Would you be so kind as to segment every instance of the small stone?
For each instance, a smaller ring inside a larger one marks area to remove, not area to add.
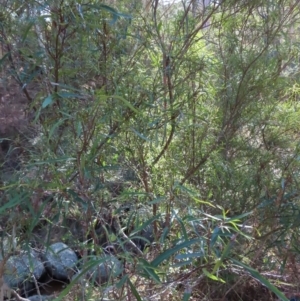
[[[64,243],[58,242],[50,245],[42,256],[43,261],[46,268],[49,274],[55,279],[63,281],[69,281],[75,273],[76,269],[76,265],[78,261],[78,258],[75,252]]]
[[[154,241],[154,233],[153,224],[149,224],[144,228],[134,235],[134,239],[133,237],[132,240],[141,251],[144,251],[146,247]]]

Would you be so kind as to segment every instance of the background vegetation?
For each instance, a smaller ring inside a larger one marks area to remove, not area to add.
[[[0,11],[1,81],[0,125],[1,201],[1,225],[4,233],[8,233],[21,244],[30,242],[32,232],[43,218],[56,225],[71,217],[81,220],[81,230],[87,234],[98,221],[107,226],[125,205],[141,209],[148,214],[144,219],[135,218],[133,229],[137,231],[152,225],[156,242],[138,260],[129,251],[119,255],[129,262],[128,272],[114,288],[114,300],[153,300],[159,297],[171,300],[274,300],[275,296],[283,300],[298,292],[299,240],[299,140],[300,119],[299,52],[299,0],[225,0],[204,5],[199,1],[184,1],[168,4],[158,0],[148,1],[127,0],[111,1],[17,1],[5,0]],[[80,247],[83,251],[91,247],[82,242]],[[126,229],[134,218],[127,216]],[[109,235],[109,240],[117,240],[116,236]],[[104,292],[93,289],[93,294]]]

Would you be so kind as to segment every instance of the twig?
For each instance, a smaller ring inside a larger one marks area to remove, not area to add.
[[[32,275],[32,278],[35,285],[35,287],[37,291],[37,293],[39,297],[39,301],[42,301],[43,300],[41,296],[40,290],[36,279],[34,275]]]
[[[118,217],[114,216],[113,218],[112,216],[112,222],[113,226],[116,231],[125,242],[125,247],[127,247],[132,250],[135,254],[143,256],[143,252],[132,242],[124,232],[121,227],[118,220]]]
[[[10,291],[14,297],[15,297],[16,301],[30,301],[29,299],[21,297],[15,290],[11,289],[10,290]]]

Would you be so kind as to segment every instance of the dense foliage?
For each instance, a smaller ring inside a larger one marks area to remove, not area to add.
[[[129,204],[148,213],[141,219],[127,213],[123,226],[138,231],[152,225],[156,244],[148,257],[140,260],[134,276],[121,280],[138,300],[143,293],[134,282],[139,276],[158,283],[171,278],[174,283],[188,279],[195,298],[198,275],[204,275],[207,279],[224,282],[233,269],[239,267],[264,284],[282,300],[288,300],[262,275],[266,271],[286,271],[290,263],[295,266],[299,259],[298,237],[299,201],[299,130],[300,126],[299,29],[299,0],[240,1],[236,0],[210,1],[209,5],[203,6],[200,1],[184,1],[168,4],[158,0],[150,1],[125,0],[121,1],[15,1],[6,0],[0,12],[1,86],[0,164],[2,172],[1,197],[2,228],[21,243],[29,241],[32,232],[43,218],[55,224],[71,216],[85,221],[83,228],[87,234],[99,219],[105,224],[122,214],[120,208]],[[123,256],[130,262],[135,261],[127,249]],[[5,108],[12,111],[12,119],[3,113]],[[117,240],[118,232],[112,236],[108,234],[110,240]],[[188,298],[191,294],[187,289],[182,298]]]

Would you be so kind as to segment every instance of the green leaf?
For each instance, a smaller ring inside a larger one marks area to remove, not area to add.
[[[153,51],[149,50],[148,53],[150,57],[152,65],[155,67],[159,67],[161,66],[160,59],[159,55]],[[156,119],[155,123],[156,122],[157,123],[153,125],[157,125],[158,121]]]
[[[160,32],[162,27],[162,22],[161,20],[157,26],[157,31]]]
[[[145,136],[134,129],[132,128],[131,130],[139,137],[144,140],[148,142],[150,142],[150,139],[149,139]]]
[[[224,283],[226,282],[222,279],[214,275],[209,272],[204,268],[202,270],[205,275],[209,278],[213,280],[218,281]]]
[[[183,299],[183,301],[188,301],[190,299],[191,295],[191,293],[189,292],[184,292]]]
[[[201,200],[193,196],[190,197],[197,203],[200,204],[204,204],[212,207],[215,208],[215,206],[211,203],[207,201]]]
[[[135,228],[133,232],[131,232],[130,237],[131,237],[136,234],[138,233],[149,225],[151,224],[161,216],[159,215],[157,215],[146,221],[140,226],[136,228]]]
[[[289,301],[289,299],[285,297],[283,293],[281,292],[265,278],[256,270],[239,261],[232,259],[233,262],[238,265],[242,267],[250,273],[250,274],[264,285],[271,291],[279,298],[283,301]]]
[[[188,235],[185,227],[183,222],[180,218],[175,212],[174,214],[176,219],[180,225],[182,230],[183,235],[186,241],[187,239],[188,241]]]
[[[154,199],[150,202],[148,202],[148,205],[152,205],[155,204],[160,203],[165,200],[165,197],[158,197]]]
[[[220,221],[220,223],[223,219],[216,216],[213,216],[209,214],[203,212],[203,216],[204,215],[212,219],[213,220]]]
[[[10,54],[10,52],[6,53],[0,60],[0,67],[2,65],[5,60]]]
[[[123,286],[128,280],[128,275],[124,275],[118,283],[116,283],[116,287],[119,289],[123,287]]]
[[[184,248],[188,247],[193,244],[199,242],[199,239],[191,239],[193,240],[186,241],[177,245],[174,247],[165,251],[154,259],[151,263],[151,265],[155,267],[157,266],[165,260],[169,258],[175,253],[179,251]]]
[[[115,95],[112,96],[112,97],[120,100],[124,102],[125,105],[137,114],[139,114],[139,111],[131,104],[126,99],[121,96]]]
[[[45,99],[42,104],[42,108],[44,109],[45,108],[51,104],[52,104],[53,100],[52,95],[48,95]]]
[[[138,301],[142,301],[142,300],[138,292],[135,287],[132,283],[128,277],[127,281],[131,289],[132,294],[134,295],[137,300]]]
[[[161,281],[159,277],[155,272],[156,267],[155,267],[145,260],[141,258],[139,260],[139,265],[140,267],[148,277],[146,278],[152,278],[155,282],[160,283]]]
[[[214,267],[212,272],[213,274],[217,272],[222,265],[223,261],[222,259],[217,259]]]
[[[27,195],[24,194],[22,197],[22,195],[18,195],[13,198],[12,198],[7,202],[0,207],[0,215],[3,211],[4,212],[8,209],[15,207],[21,203],[26,199]]]
[[[33,26],[34,25],[34,21],[32,19],[28,24],[26,28],[22,37],[21,43],[23,44],[30,30]]]
[[[244,213],[240,215],[234,216],[226,220],[227,222],[232,221],[241,220],[243,218],[253,214],[253,211],[249,211],[251,212]]]
[[[174,185],[174,188],[178,188],[182,191],[183,191],[187,192],[194,201],[199,204],[203,204],[208,205],[214,208],[216,208],[214,207],[216,206],[211,203],[207,201],[204,201],[199,199],[194,196],[195,192],[193,192],[193,191],[189,189],[184,186],[177,183],[177,184]]]
[[[201,252],[193,252],[195,253],[191,253],[179,254],[175,256],[175,259],[182,260],[184,260],[194,258],[203,258],[204,256],[205,255]]]
[[[65,118],[63,119],[58,120],[58,122],[56,122],[50,130],[48,136],[48,137],[50,140],[53,135],[56,129],[61,125],[68,119]]]
[[[214,246],[216,242],[219,237],[219,235],[221,231],[219,227],[216,227],[213,232],[211,238],[210,243],[210,247],[213,247]]]

